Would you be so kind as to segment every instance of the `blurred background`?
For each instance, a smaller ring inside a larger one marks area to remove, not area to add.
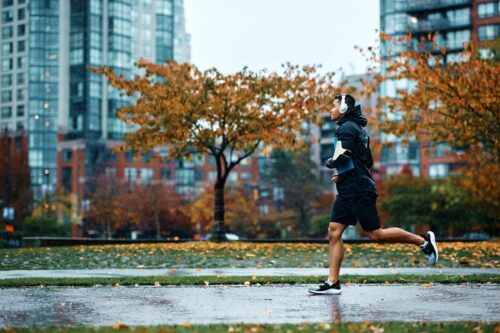
[[[411,33],[414,40],[438,30],[437,44],[446,48],[446,61],[458,60],[465,43],[472,41],[483,43],[498,40],[500,32],[500,1],[482,0],[382,0],[378,1],[216,0],[1,0],[0,71],[0,199],[2,246],[20,246],[22,237],[70,237],[173,240],[178,239],[205,239],[213,230],[213,185],[216,174],[215,161],[206,154],[196,154],[188,159],[166,159],[167,148],[161,146],[148,153],[136,155],[131,151],[116,153],[110,149],[123,142],[126,132],[134,130],[116,117],[116,110],[134,101],[109,86],[102,76],[92,73],[88,68],[105,65],[127,77],[139,73],[133,64],[141,57],[157,63],[173,60],[192,63],[202,70],[214,67],[227,74],[235,72],[246,66],[253,70],[280,71],[282,63],[321,65],[320,71],[336,71],[338,81],[362,91],[361,80],[370,81],[375,74],[358,48],[377,47],[381,58],[391,55],[378,40],[379,30],[396,38]],[[330,212],[335,193],[330,170],[323,165],[332,152],[332,141],[336,126],[325,113],[322,125],[310,127],[310,134],[317,139],[306,153],[294,154],[284,151],[260,152],[249,157],[231,173],[226,190],[226,222],[232,239],[325,239]],[[447,144],[416,140],[405,143],[393,135],[370,130],[375,162],[373,172],[379,191],[380,213],[384,226],[396,225],[421,234],[432,227],[441,239],[487,239],[498,235],[498,215],[490,209],[468,200],[467,191],[456,182],[464,165],[456,156],[462,151]],[[380,84],[377,93],[368,98],[354,94],[362,108],[374,108],[381,98],[394,95],[408,84],[389,80]],[[363,239],[363,234],[358,228],[348,228],[345,239]]]

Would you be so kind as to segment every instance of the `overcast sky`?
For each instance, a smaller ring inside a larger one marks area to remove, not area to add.
[[[272,70],[280,70],[280,64],[288,61],[298,65],[313,64],[322,64],[323,70],[336,71],[341,67],[346,74],[365,73],[365,61],[354,46],[359,45],[364,47],[374,44],[376,37],[375,29],[379,29],[379,0],[373,0],[207,0],[184,0],[187,30],[191,35],[191,61],[201,69],[215,67],[226,73],[237,71],[246,66],[253,70],[265,69]]]

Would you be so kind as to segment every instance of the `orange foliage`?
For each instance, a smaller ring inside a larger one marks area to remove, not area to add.
[[[425,136],[437,143],[447,143],[458,151],[465,150],[467,154],[456,154],[458,158],[466,164],[463,184],[477,200],[486,203],[492,212],[500,215],[500,194],[499,188],[500,156],[500,67],[498,62],[478,57],[479,47],[473,43],[465,47],[461,55],[461,59],[455,62],[444,62],[445,49],[436,54],[435,35],[431,35],[421,41],[417,47],[410,45],[411,36],[395,41],[382,32],[380,38],[389,49],[392,45],[405,50],[386,58],[380,59],[375,49],[371,49],[371,55],[367,57],[386,71],[376,76],[373,82],[365,82],[364,96],[368,97],[379,89],[381,83],[390,80],[396,81],[403,80],[412,83],[408,89],[396,89],[396,96],[380,97],[374,110],[367,109],[374,120],[370,125],[381,131],[394,134],[406,141],[414,137],[421,138]]]

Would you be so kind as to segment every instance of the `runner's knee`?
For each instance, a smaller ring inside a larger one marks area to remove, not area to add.
[[[331,223],[329,224],[328,233],[328,237],[330,241],[336,241],[340,239],[341,238],[344,227],[344,226],[338,223]]]

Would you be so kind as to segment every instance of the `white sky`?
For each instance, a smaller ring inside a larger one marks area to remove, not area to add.
[[[379,28],[379,0],[216,0],[184,0],[187,32],[191,34],[191,61],[201,69],[215,67],[225,73],[235,72],[246,66],[253,70],[266,68],[271,71],[280,69],[280,65],[288,61],[294,64],[302,65],[321,64],[324,71],[336,71],[341,67],[346,74],[364,73],[366,65],[365,60],[353,46],[358,45],[364,47],[375,44],[376,34],[375,30]]]

